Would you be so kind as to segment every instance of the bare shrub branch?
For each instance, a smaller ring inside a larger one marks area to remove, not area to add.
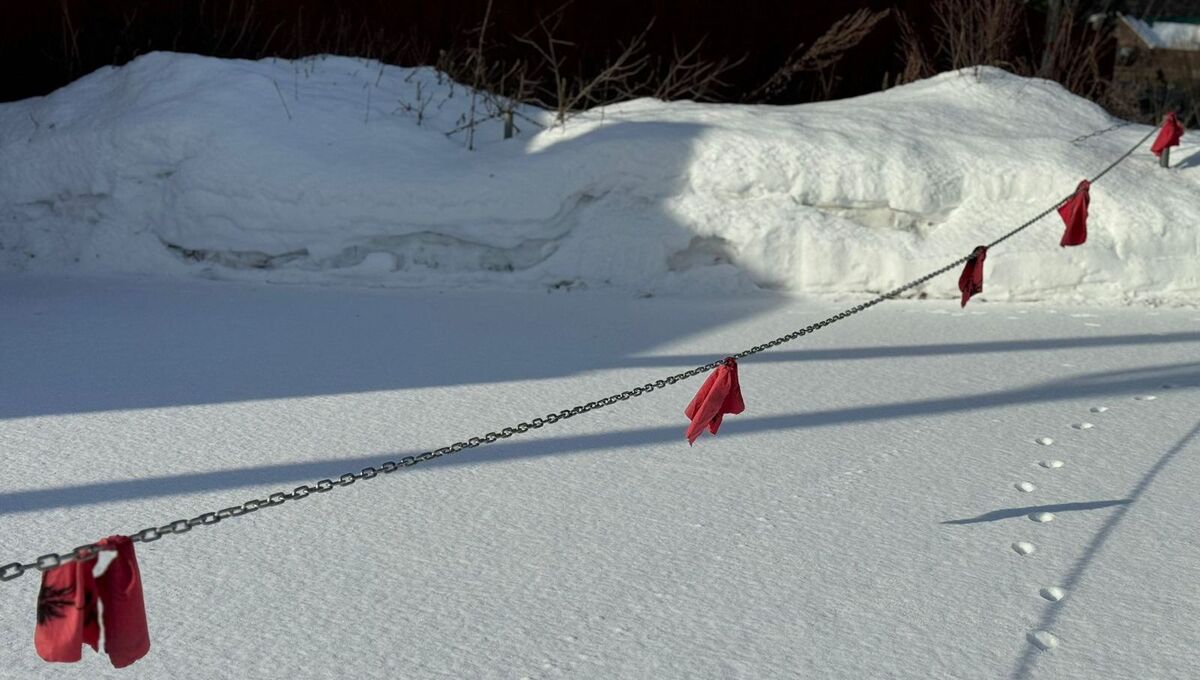
[[[653,97],[663,100],[688,99],[698,101],[707,101],[719,90],[729,86],[723,79],[727,74],[745,62],[747,55],[734,59],[724,57],[715,61],[704,60],[700,55],[706,38],[702,38],[690,49],[681,51],[677,43],[672,45],[672,59],[660,61],[658,68],[654,69],[656,83],[652,83]]]
[[[1022,24],[1023,15],[1019,0],[934,0],[933,5],[935,17],[934,31],[938,46],[938,53],[946,59],[950,68],[957,69],[985,65],[997,66],[1014,70],[1017,66],[1014,56],[1015,39]]]
[[[796,75],[806,72],[819,74],[822,93],[827,97],[836,81],[832,72],[848,51],[860,44],[874,29],[877,24],[891,13],[890,9],[875,11],[864,8],[843,17],[833,24],[805,50],[805,44],[798,44],[792,54],[764,84],[749,94],[747,99],[756,100],[776,96],[785,90]]]
[[[900,30],[901,46],[904,68],[897,78],[896,83],[901,84],[913,82],[936,74],[937,70],[915,28],[907,16],[902,11],[897,11],[897,22]]]

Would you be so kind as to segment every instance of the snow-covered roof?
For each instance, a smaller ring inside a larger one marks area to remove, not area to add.
[[[1125,22],[1149,47],[1159,49],[1194,50],[1200,51],[1200,24],[1193,24],[1170,22],[1147,22],[1128,15],[1122,17]]]
[[[1161,39],[1151,26],[1147,23],[1141,20],[1131,16],[1123,16],[1122,18],[1127,25],[1132,29],[1145,44],[1153,48],[1161,48],[1166,46]]]
[[[1155,22],[1152,27],[1167,47],[1173,49],[1200,50],[1200,24],[1192,24],[1165,22]]]

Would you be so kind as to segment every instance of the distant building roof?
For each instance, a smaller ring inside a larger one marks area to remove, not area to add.
[[[1200,24],[1195,24],[1159,21],[1149,23],[1127,15],[1121,18],[1149,48],[1200,51]]]

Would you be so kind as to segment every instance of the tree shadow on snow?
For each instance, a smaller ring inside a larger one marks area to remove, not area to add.
[[[767,432],[790,431],[927,417],[1037,403],[1138,394],[1160,388],[1165,380],[1176,384],[1180,390],[1200,388],[1200,362],[1094,373],[1007,390],[758,417],[737,416],[725,419],[720,438],[737,437]],[[207,472],[199,472],[0,493],[0,515],[156,497],[182,495],[250,487],[314,482],[324,477],[335,478],[341,474],[420,452],[406,451],[293,463],[284,463]],[[416,470],[433,471],[443,466],[464,466],[683,442],[683,419],[669,426],[552,437],[539,432],[514,441],[504,441],[423,463]],[[1137,494],[1130,494],[1129,502],[1136,500]]]
[[[124,283],[95,282],[67,316],[54,313],[81,290],[79,282],[44,281],[4,316],[13,322],[0,356],[4,387],[0,392],[0,419],[48,415],[234,402],[555,378],[614,368],[691,368],[741,347],[714,348],[713,354],[645,355],[655,347],[769,312],[784,301],[771,295],[688,302],[569,292],[540,295],[526,293],[410,292],[159,282],[152,291]],[[1019,340],[781,350],[760,354],[755,361],[775,363],[905,358],[1200,343],[1200,331]],[[763,331],[764,337],[791,331],[783,327]]]
[[[785,302],[781,296],[765,294],[733,301],[708,301],[714,313],[676,308],[657,299],[638,299],[638,290],[625,290],[601,300],[585,291],[589,283],[604,288],[609,274],[619,282],[623,269],[666,271],[673,257],[692,248],[694,229],[659,198],[686,192],[696,141],[706,126],[689,123],[611,121],[536,150],[505,147],[498,153],[476,152],[470,163],[491,173],[497,185],[529,192],[528,183],[560,176],[561,207],[552,215],[528,217],[520,244],[499,226],[495,243],[477,243],[450,234],[456,227],[429,226],[415,245],[405,240],[413,229],[400,214],[371,243],[351,244],[356,256],[399,248],[404,253],[391,255],[433,286],[469,286],[476,290],[330,288],[310,285],[269,285],[160,278],[79,280],[19,275],[0,285],[0,311],[6,327],[0,342],[0,418],[166,407],[540,379],[621,365],[626,357],[765,312]],[[674,276],[708,274],[722,281],[734,271],[727,262],[684,257]],[[501,281],[507,272],[534,289],[517,292],[485,288],[482,281]],[[629,248],[629,234],[654,233],[654,247]],[[557,279],[585,266],[590,280]],[[547,268],[521,273],[546,256]],[[211,261],[188,266],[226,271]],[[467,224],[466,233],[480,232],[484,224]],[[587,170],[605,163],[609,173]],[[357,283],[375,284],[368,275]]]
[[[898,346],[890,345],[801,350],[776,350],[755,356],[755,362],[783,363],[817,361],[831,361],[984,354],[1112,347],[1150,346],[1163,344],[1192,343],[1200,342],[1200,332],[1174,332],[1166,333],[1053,338],[1039,339],[949,343]],[[627,358],[622,365],[627,367],[691,367],[712,361],[712,356],[696,355],[660,355]]]

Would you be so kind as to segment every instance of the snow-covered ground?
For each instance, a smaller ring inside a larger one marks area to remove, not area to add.
[[[484,122],[472,152],[458,128],[471,94],[430,72],[337,58],[248,63],[155,53],[87,77],[49,96],[0,106],[0,564],[184,518],[459,441],[664,377],[800,328],[957,258],[1051,205],[1150,131],[1134,125],[1073,144],[1070,140],[1115,121],[1057,86],[984,69],[951,74],[855,100],[782,108],[632,101],[541,130],[522,117],[517,139],[501,140],[498,120]],[[69,666],[42,664],[32,644],[37,575],[0,584],[0,678],[82,677],[195,678],[918,678],[1169,679],[1196,676],[1200,627],[1200,529],[1194,491],[1200,484],[1200,141],[1188,134],[1166,170],[1144,148],[1093,187],[1089,243],[1061,250],[1061,223],[1051,218],[988,253],[985,292],[960,311],[950,273],[913,292],[934,300],[890,302],[741,363],[747,411],[689,449],[682,414],[700,378],[508,440],[139,547],[154,648],[130,670],[115,671],[97,654]]]
[[[1173,679],[1193,676],[1200,642],[1200,534],[1195,491],[1200,485],[1200,312],[1184,309],[1074,307],[903,301],[884,305],[741,363],[747,411],[689,449],[682,412],[698,379],[513,439],[140,547],[154,648],[126,672],[90,652],[81,664],[51,667],[37,659],[31,642],[37,575],[0,585],[0,677],[295,678],[938,678]],[[536,293],[398,291],[24,276],[0,276],[1,339],[0,520],[4,563],[216,509],[445,444],[667,375],[822,318],[835,307],[774,296],[640,299],[596,291]]]
[[[1069,140],[1115,122],[1098,107],[1047,81],[1021,79],[991,68],[953,73],[858,99],[792,107],[720,106],[642,100],[592,111],[545,130],[519,117],[520,136],[503,141],[499,119],[482,123],[473,153],[458,132],[471,95],[428,69],[410,70],[345,58],[246,62],[156,52],[126,66],[98,71],[47,97],[0,105],[0,270],[84,273],[133,272],[281,282],[346,281],[369,285],[509,288],[614,287],[639,293],[773,289],[802,294],[855,294],[884,291],[959,257],[1066,196],[1147,132],[1137,125],[1072,145]],[[994,300],[1194,303],[1200,293],[1199,244],[1193,218],[1200,189],[1200,137],[1192,134],[1173,153],[1175,168],[1163,171],[1145,149],[1093,187],[1091,237],[1086,248],[1060,249],[1054,220],[989,254],[986,296]],[[948,276],[915,293],[953,298],[955,282]],[[524,116],[548,124],[549,114],[525,109]]]

